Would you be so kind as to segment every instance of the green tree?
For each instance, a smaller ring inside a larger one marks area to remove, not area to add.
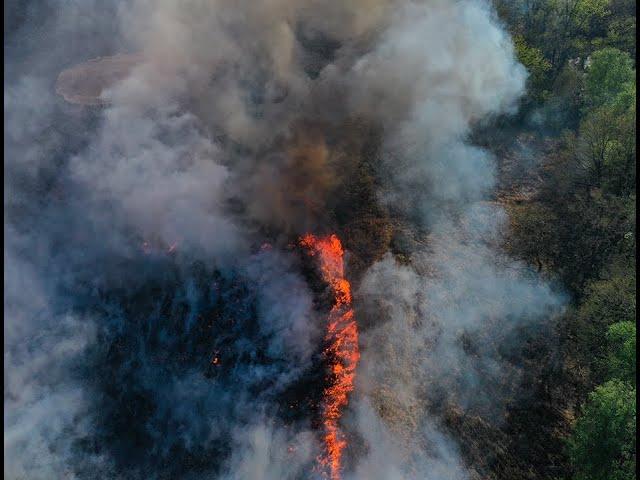
[[[546,94],[545,89],[547,78],[547,73],[552,67],[550,62],[544,56],[540,49],[528,45],[523,37],[519,35],[514,37],[514,42],[518,59],[526,68],[530,75],[528,80],[530,96],[535,100],[543,100]]]
[[[576,37],[582,37],[584,43],[586,44],[606,35],[607,27],[607,21],[611,14],[610,7],[610,0],[576,0],[574,6],[573,16],[571,20],[573,24],[573,35]],[[566,2],[571,4],[571,1]]]
[[[635,457],[636,407],[635,388],[622,380],[611,380],[598,387],[589,396],[588,400],[582,409],[582,414],[576,422],[574,431],[568,442],[569,455],[576,474],[576,480],[635,480]]]
[[[607,36],[605,40],[605,45],[627,52],[634,59],[636,51],[635,44],[636,20],[635,16],[630,16],[611,21],[608,27]]]
[[[613,105],[614,111],[619,112],[615,123],[616,137],[609,154],[606,158],[606,167],[607,175],[605,189],[617,195],[627,195],[635,192],[636,186],[636,117],[635,84],[627,86],[618,96]],[[630,105],[627,109],[624,105]]]
[[[623,91],[629,88],[628,84],[635,82],[635,70],[633,66],[633,61],[628,53],[619,50],[614,48],[606,48],[592,53],[586,72],[585,85],[587,104],[590,108],[598,107],[611,102]]]
[[[609,346],[609,361],[608,359],[609,375],[613,378],[618,378],[631,384],[635,385],[636,381],[636,326],[634,322],[629,321],[625,322],[619,322],[610,326],[607,333],[607,342]]]
[[[606,374],[610,371],[610,360],[608,356],[610,340],[607,336],[610,326],[622,322],[633,322],[635,318],[636,307],[635,294],[635,276],[631,274],[613,276],[612,278],[591,282],[586,289],[585,299],[578,309],[576,318],[575,335],[577,343],[582,353],[583,363],[590,365],[595,380],[600,381],[606,378]]]
[[[627,52],[634,59],[636,55],[636,0],[611,0],[610,8],[611,13],[605,45]]]
[[[600,188],[617,195],[625,195],[635,191],[636,135],[635,83],[627,82],[608,103],[593,109],[589,112],[580,124],[580,132],[576,150],[577,158],[591,185]]]
[[[590,113],[581,123],[577,152],[577,157],[580,165],[584,170],[591,186],[598,188],[602,186],[605,175],[605,169],[608,163],[611,163],[611,157],[616,155],[618,148],[618,133],[617,122],[618,118],[614,110],[606,105]]]

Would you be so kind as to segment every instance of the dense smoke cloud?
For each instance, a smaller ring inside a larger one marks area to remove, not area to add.
[[[491,390],[509,372],[494,345],[511,344],[510,332],[548,316],[560,303],[548,287],[499,252],[502,210],[484,201],[496,181],[492,156],[467,142],[474,125],[490,116],[513,111],[524,86],[525,70],[515,60],[511,43],[485,2],[363,0],[340,2],[190,0],[185,2],[135,0],[74,5],[53,2],[5,7],[17,24],[5,37],[5,169],[5,475],[9,478],[300,478],[311,476],[320,443],[311,418],[287,412],[297,392],[317,383],[323,317],[289,242],[308,230],[329,231],[339,223],[330,211],[358,156],[349,145],[356,119],[380,134],[375,195],[380,206],[430,232],[422,247],[411,246],[404,265],[389,252],[365,271],[357,296],[363,355],[347,426],[357,443],[345,478],[467,478],[455,441],[443,428],[440,414],[450,406],[495,411],[500,397]],[[67,104],[53,89],[59,71],[91,57],[133,51],[138,57],[129,73],[100,94],[101,110]]]

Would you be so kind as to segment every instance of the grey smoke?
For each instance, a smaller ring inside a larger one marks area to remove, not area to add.
[[[248,478],[269,478],[286,480],[300,478],[313,460],[315,451],[317,451],[318,445],[312,433],[307,431],[298,432],[293,435],[289,432],[279,429],[266,421],[245,429],[238,430],[234,437],[234,441],[237,445],[227,468],[227,472],[221,477],[226,480],[238,480]]]
[[[344,478],[466,478],[465,468],[452,438],[447,437],[435,411],[442,400],[471,409],[494,404],[491,386],[504,375],[514,375],[489,346],[471,358],[460,343],[463,335],[497,342],[520,325],[536,323],[558,307],[561,301],[523,266],[506,259],[496,246],[504,213],[495,205],[479,207],[496,182],[492,156],[466,141],[475,124],[489,116],[513,111],[524,88],[525,70],[515,60],[512,44],[485,1],[406,1],[298,2],[294,0],[186,2],[136,0],[72,6],[57,1],[38,7],[13,34],[6,65],[14,70],[5,81],[5,470],[7,478],[169,478],[173,448],[182,448],[197,458],[228,447],[231,453],[215,470],[188,471],[189,478],[298,478],[308,472],[319,447],[309,424],[279,425],[273,411],[281,393],[309,367],[322,330],[309,291],[292,257],[278,246],[251,254],[261,223],[299,234],[310,222],[287,195],[296,187],[287,173],[286,146],[309,119],[337,128],[351,117],[363,117],[383,129],[381,204],[417,218],[430,233],[427,248],[412,250],[412,265],[402,265],[389,254],[367,271],[357,295],[363,312],[377,312],[362,336],[363,357],[347,426],[364,443],[364,451]],[[252,362],[247,368],[239,361],[231,379],[204,379],[201,365],[184,365],[151,348],[151,338],[169,351],[183,341],[208,362],[193,338],[197,313],[225,291],[214,285],[200,286],[192,261],[226,272],[219,281],[233,292],[225,301],[236,302],[240,326],[257,330],[235,341],[212,339]],[[159,463],[124,466],[119,458],[134,453],[82,447],[93,438],[111,438],[103,422],[109,408],[95,372],[85,370],[110,355],[104,341],[121,341],[129,357],[113,375],[113,382],[133,386],[132,395],[152,396],[157,407],[135,426],[149,438]],[[94,56],[121,51],[141,52],[145,60],[104,95],[108,109],[84,111],[64,104],[53,92],[53,82],[61,69]],[[145,292],[146,285],[157,284],[175,295],[169,308],[159,293],[143,314],[132,315],[129,306],[112,301],[113,291]],[[320,149],[309,168],[312,180],[320,180],[330,169]],[[316,40],[336,45],[328,54],[313,54],[303,43]],[[163,308],[188,312],[184,325],[167,323]],[[145,240],[158,248],[157,258],[140,253]],[[163,252],[177,241],[177,251],[170,261]],[[235,200],[245,205],[241,215],[233,212]],[[273,191],[283,193],[285,204],[274,201]],[[250,343],[257,339],[265,345],[261,352]],[[267,393],[254,394],[267,382]],[[250,286],[235,291],[237,281]],[[263,350],[269,361],[257,359]]]

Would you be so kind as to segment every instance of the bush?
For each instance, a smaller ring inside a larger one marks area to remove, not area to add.
[[[584,406],[581,417],[577,420],[574,432],[568,443],[570,457],[576,473],[576,480],[628,480],[635,479],[635,455],[636,409],[635,388],[622,380],[611,380],[596,388]]]
[[[608,359],[609,375],[613,378],[617,378],[634,385],[636,381],[636,327],[635,323],[631,321],[616,323],[610,326],[607,333],[607,341],[609,345],[609,361]]]

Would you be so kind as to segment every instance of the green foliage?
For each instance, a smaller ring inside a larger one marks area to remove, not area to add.
[[[577,157],[589,180],[591,186],[602,187],[606,165],[612,161],[611,157],[616,155],[617,147],[616,124],[617,116],[613,110],[605,106],[595,110],[585,117],[580,126],[580,133]]]
[[[628,274],[615,276],[609,279],[595,281],[590,283],[586,290],[585,299],[578,309],[576,315],[575,336],[585,364],[590,366],[594,380],[601,381],[612,371],[610,348],[618,337],[608,337],[607,335],[611,326],[634,321],[636,309],[635,292],[635,275]]]
[[[617,195],[626,195],[635,191],[636,137],[636,91],[635,80],[617,84],[611,79],[615,77],[626,78],[626,74],[620,74],[621,67],[617,68],[618,74],[603,73],[604,67],[601,63],[608,55],[596,57],[587,74],[587,89],[590,93],[590,103],[607,102],[589,110],[580,124],[580,132],[576,152],[580,165],[586,174],[591,185]],[[600,83],[596,84],[593,75],[599,78]]]
[[[610,352],[608,361],[609,373],[610,377],[620,379],[634,385],[636,384],[636,324],[632,321],[626,321],[613,324],[609,328],[607,334],[607,340]]]
[[[580,310],[581,315],[590,319],[592,324],[597,322],[605,326],[598,331],[598,335],[603,337],[609,325],[620,322],[629,322],[634,320],[636,312],[635,287],[635,278],[629,274],[625,276],[618,276],[608,279],[595,281],[589,284],[586,289],[587,293],[585,300],[582,304]]]
[[[622,85],[620,91],[612,103],[612,107],[619,113],[632,115],[635,120],[636,104],[636,84],[635,80],[632,82],[628,82]]]
[[[609,24],[607,34],[605,41],[606,46],[612,47],[628,53],[633,58],[635,57],[636,49],[635,44],[636,22],[635,16],[631,17],[626,17],[614,20]]]
[[[590,62],[586,71],[586,76],[585,83],[587,104],[591,107],[598,107],[608,103],[612,103],[621,92],[630,88],[627,84],[635,82],[635,70],[633,66],[633,61],[628,53],[619,50],[614,48],[606,48],[594,52],[590,59]]]
[[[588,178],[591,185],[602,188],[606,191],[620,195],[628,194],[635,190],[635,167],[636,159],[635,136],[635,85],[632,92],[627,88],[619,92],[609,105],[604,105],[591,111],[581,122],[577,153],[577,157]]]
[[[563,353],[573,381],[574,400],[580,401],[590,391],[568,443],[568,458],[577,480],[635,480],[635,381],[636,365],[635,287],[636,93],[635,70],[636,0],[494,0],[498,13],[512,33],[518,58],[530,73],[522,117],[534,118],[531,124],[544,132],[542,138],[553,145],[543,156],[537,193],[532,199],[509,205],[511,233],[506,245],[511,253],[524,259],[539,270],[561,281],[574,299],[563,320]]]
[[[522,36],[516,36],[514,39],[515,48],[519,60],[525,67],[530,74],[529,81],[530,91],[535,98],[542,99],[545,95],[544,87],[547,80],[547,73],[551,68],[551,64],[544,56],[540,49],[528,45]]]
[[[537,85],[551,86],[570,60],[581,64],[594,51],[610,47],[629,54],[631,59],[635,57],[635,2],[631,0],[493,0],[499,15],[506,22],[515,38],[521,37],[528,47],[540,51],[542,55],[550,64],[551,68],[546,71],[543,79],[535,80]],[[533,96],[539,100],[548,100],[539,96],[539,92],[533,89]]]
[[[579,0],[575,2],[574,13],[572,20],[579,29],[585,30],[591,28],[600,23],[611,14],[610,7],[609,9],[610,1],[608,0]],[[573,2],[565,2],[569,5]]]
[[[569,454],[576,471],[576,480],[630,480],[635,478],[635,453],[636,407],[635,388],[627,383],[619,380],[611,380],[598,387],[589,397],[576,423],[574,432],[568,443]]]

